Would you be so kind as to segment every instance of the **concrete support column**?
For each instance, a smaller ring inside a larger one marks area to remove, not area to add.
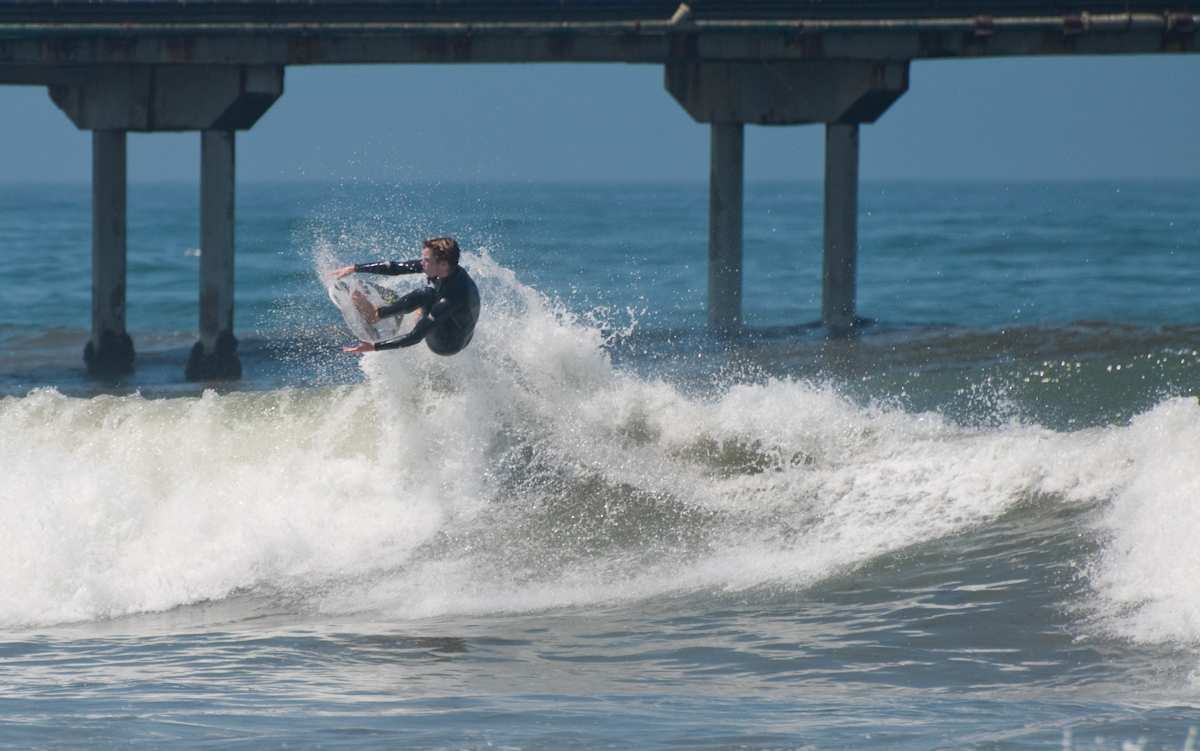
[[[859,128],[857,124],[827,124],[826,129],[826,145],[824,211],[824,244],[822,322],[834,336],[844,336],[854,328],[856,321],[857,203],[859,148]]]
[[[186,369],[186,377],[190,380],[235,379],[241,376],[241,366],[237,351],[237,341],[233,334],[234,296],[234,210],[235,188],[235,133],[231,130],[206,130],[201,132],[201,182],[199,304],[200,338],[192,350]]]
[[[825,202],[825,231],[822,320],[834,334],[848,333],[856,326],[856,209],[858,170],[858,124],[876,121],[908,88],[909,62],[842,59],[820,60],[788,60],[763,58],[752,60],[715,60],[698,58],[699,48],[679,47],[665,66],[665,87],[696,121],[713,125],[713,178],[710,235],[710,318],[711,322],[740,321],[741,230],[741,126],[727,123],[774,125],[827,123]],[[736,181],[736,222],[721,213],[729,211]],[[727,166],[736,147],[737,181]]]
[[[744,129],[741,122],[713,122],[711,127],[710,202],[709,229],[708,299],[708,319],[710,327],[718,333],[730,333],[740,328],[742,321],[741,299],[742,295]]]
[[[132,342],[126,331],[126,199],[127,191],[126,168],[126,132],[122,130],[93,130],[92,277],[92,323],[91,338],[84,350],[84,357],[89,373],[96,376],[109,377],[129,372],[133,369],[134,353]]]

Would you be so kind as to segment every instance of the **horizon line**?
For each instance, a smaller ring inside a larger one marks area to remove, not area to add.
[[[707,185],[708,178],[606,178],[598,179],[576,178],[505,178],[451,179],[417,178],[389,179],[368,177],[290,178],[251,178],[239,178],[236,185],[329,185],[333,184],[454,186],[527,184],[532,185]],[[1200,182],[1200,175],[1192,176],[1175,176],[1005,177],[997,176],[943,177],[895,177],[859,178],[859,184],[911,183],[974,183],[1003,184],[1007,183],[1088,184],[1095,183]],[[25,179],[0,177],[0,186],[8,187],[27,186],[91,186],[91,179]],[[199,186],[199,176],[192,178],[129,178],[126,185],[176,185]],[[803,178],[745,178],[744,185],[801,184],[824,184],[821,177]]]

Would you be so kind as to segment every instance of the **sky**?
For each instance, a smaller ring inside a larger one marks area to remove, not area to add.
[[[383,181],[703,181],[708,176],[709,126],[694,122],[665,90],[661,65],[600,64],[300,66],[285,71],[285,93],[252,129],[238,136],[238,181],[316,181],[356,179]],[[1065,179],[1200,178],[1200,55],[1167,55],[915,61],[910,70],[910,89],[875,123],[861,128],[861,179]],[[51,102],[44,87],[0,86],[0,180],[7,182],[87,182],[90,178],[90,136],[76,129]],[[820,180],[823,174],[823,126],[747,127],[745,180]],[[130,182],[198,181],[199,139],[196,134],[131,134],[128,145]]]

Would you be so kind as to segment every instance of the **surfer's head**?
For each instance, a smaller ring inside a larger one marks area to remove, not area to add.
[[[424,240],[421,257],[422,267],[425,274],[430,279],[447,277],[457,268],[460,254],[458,244],[453,238],[445,237]]]
[[[431,257],[436,261],[448,264],[450,270],[458,266],[460,254],[460,249],[455,239],[451,237],[438,237],[425,240],[423,244],[423,249],[428,250]]]

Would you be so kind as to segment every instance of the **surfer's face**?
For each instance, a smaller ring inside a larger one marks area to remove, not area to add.
[[[436,259],[430,249],[427,247],[422,250],[421,261],[424,272],[429,279],[447,276],[449,271],[449,263],[446,261],[440,261]]]

